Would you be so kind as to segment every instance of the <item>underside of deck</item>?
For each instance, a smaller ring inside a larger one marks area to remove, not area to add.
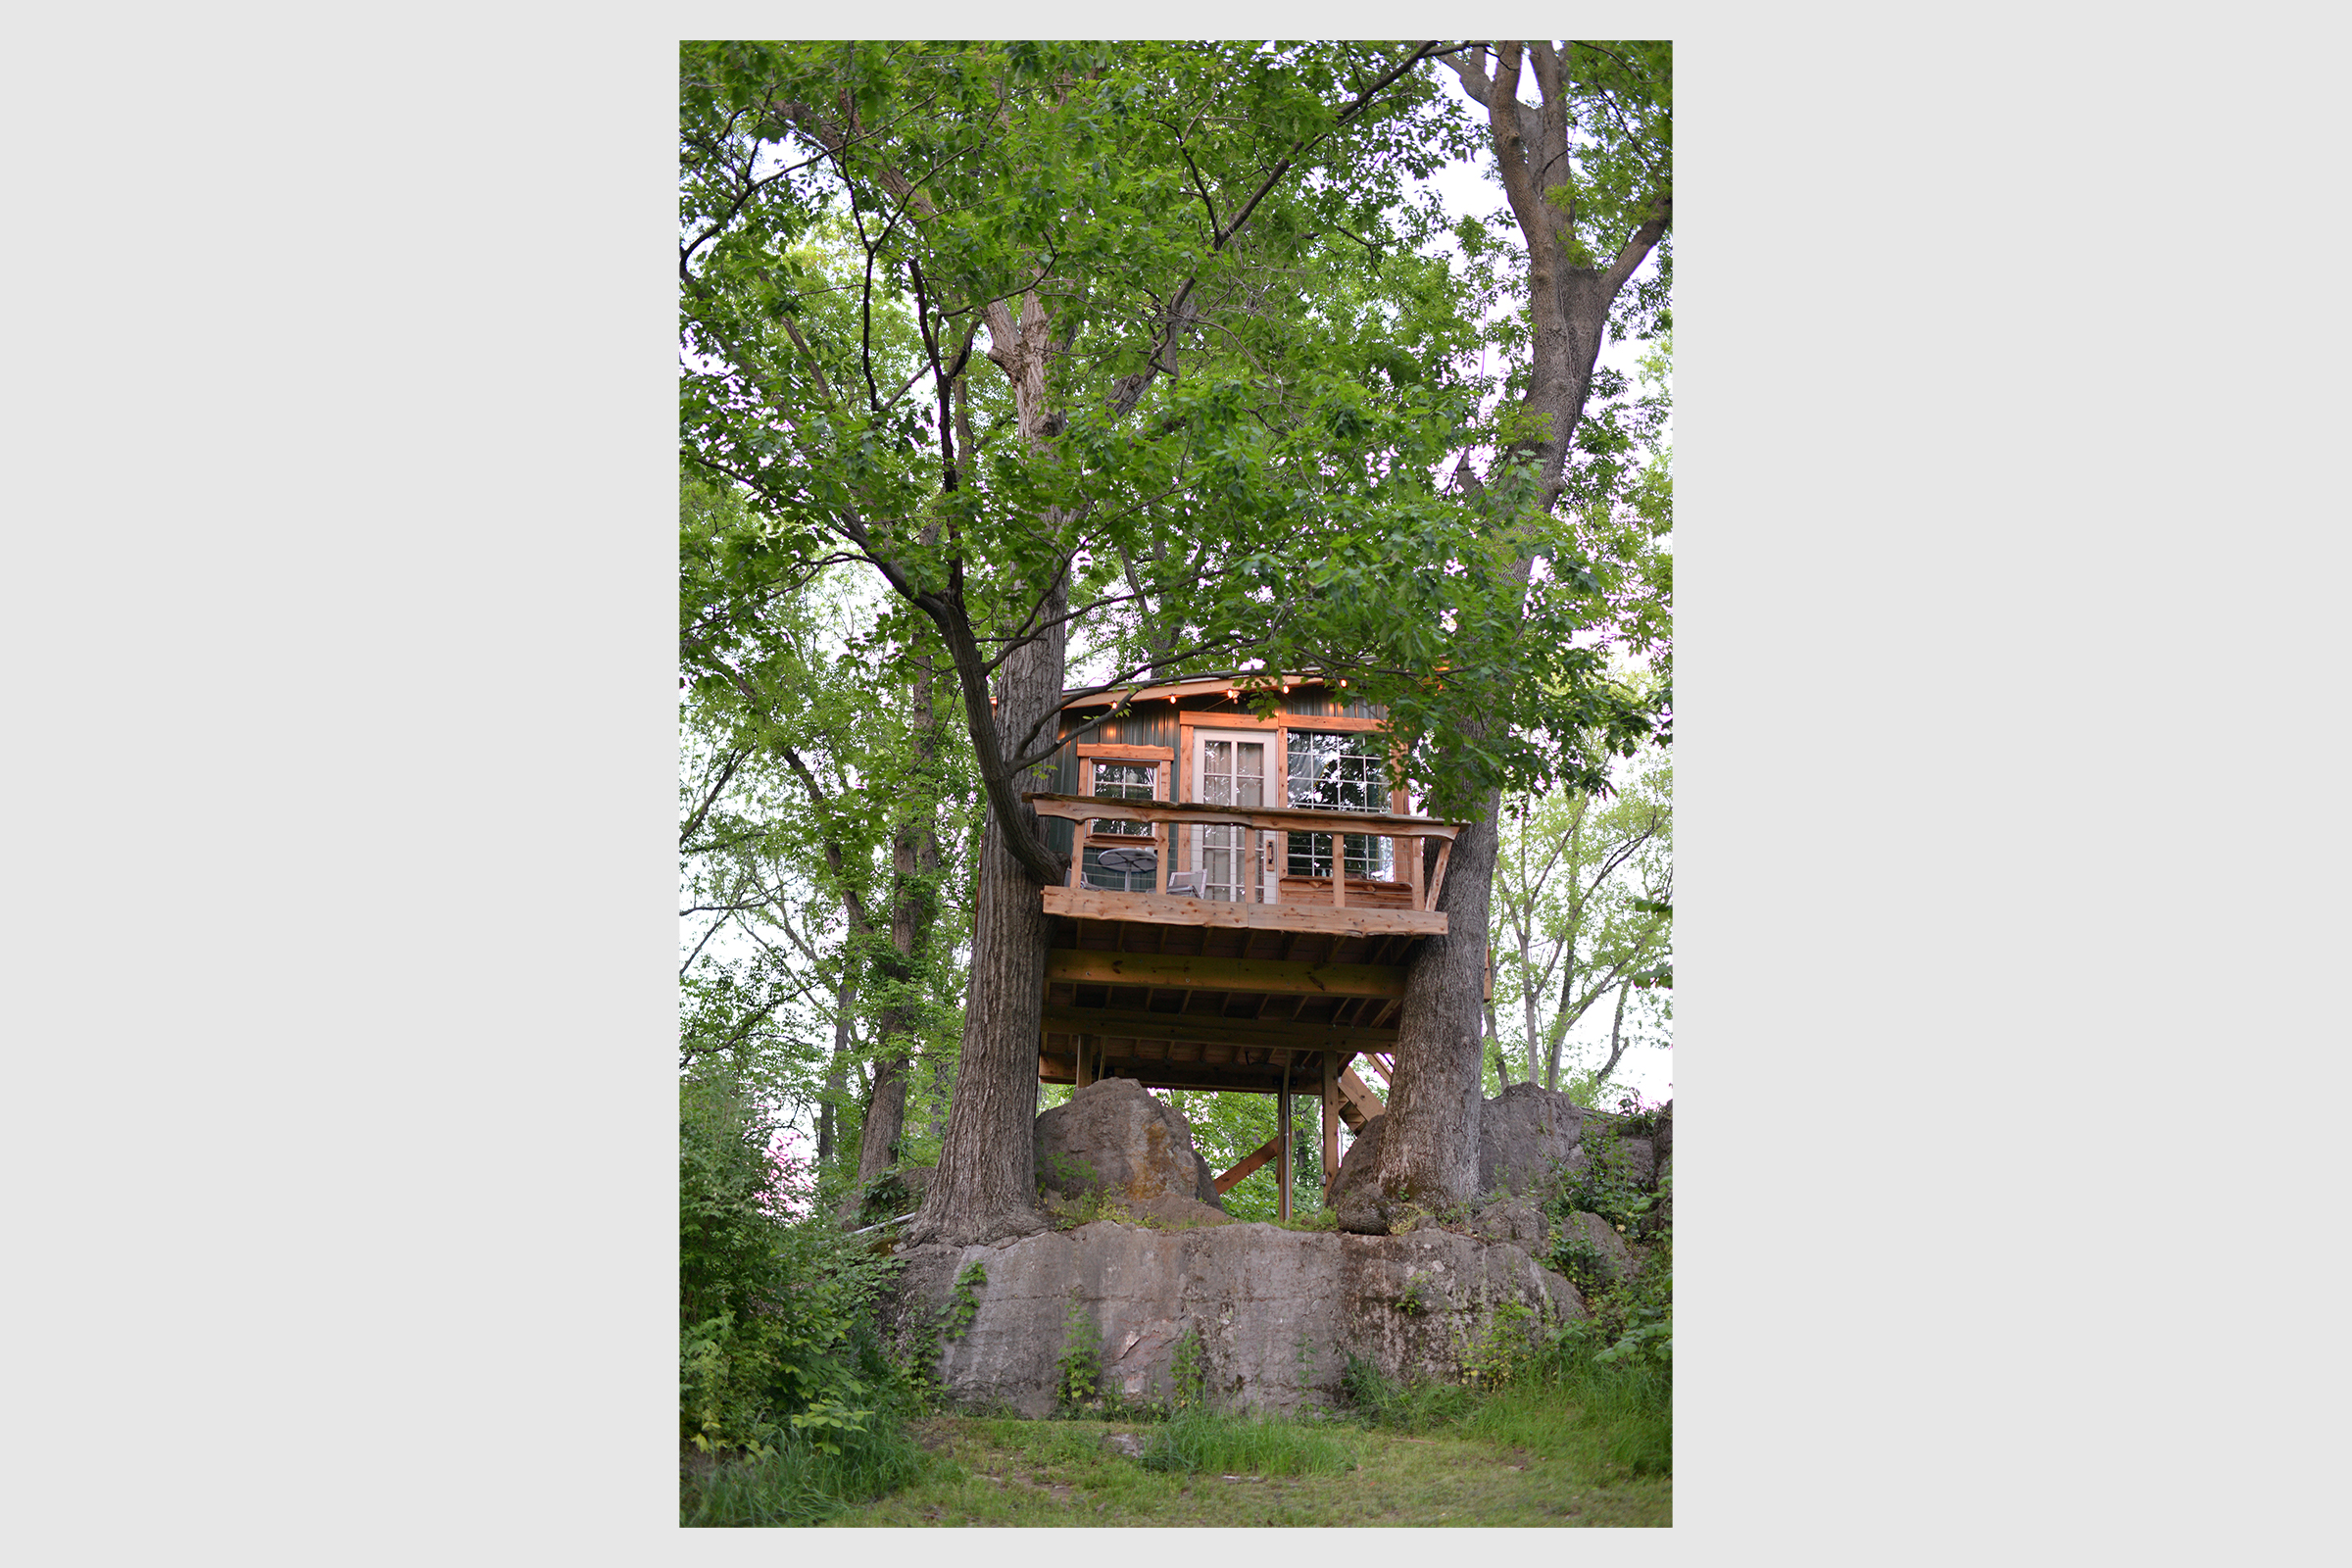
[[[1382,1102],[1350,1065],[1362,1054],[1381,1059],[1394,1052],[1407,961],[1416,943],[1443,930],[1445,915],[1410,911],[1233,904],[1152,895],[1047,888],[1046,908],[1056,916],[1047,975],[1040,1078],[1044,1083],[1074,1084],[1108,1076],[1131,1077],[1146,1087],[1323,1096],[1328,1066],[1336,1108],[1352,1131],[1382,1110]]]

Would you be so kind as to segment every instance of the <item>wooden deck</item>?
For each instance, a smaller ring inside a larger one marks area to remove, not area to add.
[[[1313,1096],[1325,1102],[1325,1180],[1336,1174],[1338,1124],[1358,1131],[1384,1108],[1382,1098],[1353,1068],[1358,1056],[1370,1058],[1385,1085],[1396,1046],[1407,965],[1418,943],[1447,931],[1447,916],[1433,908],[1457,824],[1404,815],[1250,809],[1034,794],[1027,798],[1043,816],[1148,822],[1160,849],[1155,892],[1118,892],[1079,886],[1075,856],[1069,886],[1043,889],[1043,909],[1054,917],[1039,1065],[1041,1083],[1085,1085],[1104,1076],[1128,1077],[1152,1088]],[[1243,826],[1265,832],[1367,833],[1411,842],[1405,881],[1283,877],[1275,885],[1275,902],[1242,904],[1164,892],[1178,828],[1195,823]],[[1270,1143],[1216,1179],[1221,1192],[1281,1152]],[[1421,839],[1439,841],[1438,862],[1423,887]]]

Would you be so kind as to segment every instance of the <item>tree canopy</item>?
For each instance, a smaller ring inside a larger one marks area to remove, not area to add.
[[[1443,812],[1478,821],[1446,888],[1468,953],[1481,933],[1499,791],[1602,786],[1606,761],[1653,733],[1663,689],[1612,669],[1595,630],[1640,597],[1607,538],[1638,476],[1640,407],[1595,360],[1603,332],[1665,329],[1671,94],[1665,45],[1247,43],[709,43],[684,46],[681,75],[682,451],[688,472],[739,506],[741,524],[693,560],[712,597],[680,630],[698,694],[721,708],[755,688],[726,639],[762,638],[760,606],[829,563],[857,563],[886,584],[894,607],[858,646],[880,666],[932,657],[956,701],[989,823],[975,856],[975,927],[958,1096],[933,1205],[972,1237],[1029,1200],[1024,1137],[1045,929],[1034,890],[1065,873],[1020,795],[1057,746],[1072,626],[1084,625],[1102,688],[1201,669],[1321,670],[1386,710],[1399,772]],[[1507,207],[1491,220],[1449,223],[1420,179],[1482,149],[1494,155]],[[779,740],[767,749],[799,785],[818,839],[848,794]],[[1407,1007],[1408,1036],[1464,1014],[1476,1079],[1475,1000],[1457,975]],[[1399,1109],[1418,1069],[1446,1053],[1400,1052]],[[777,736],[818,713],[766,698]],[[1453,71],[1486,122],[1439,89],[1438,70]],[[1396,1160],[1420,1159],[1412,1138],[1390,1138]],[[1450,233],[1468,265],[1438,254]]]

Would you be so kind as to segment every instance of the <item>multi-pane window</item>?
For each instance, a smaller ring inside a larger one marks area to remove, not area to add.
[[[1328,733],[1294,730],[1289,733],[1288,797],[1291,806],[1346,811],[1385,811],[1387,789],[1383,743],[1372,733]],[[1288,875],[1331,875],[1335,849],[1349,875],[1386,877],[1393,858],[1390,840],[1369,834],[1289,833]]]
[[[1153,763],[1123,763],[1099,761],[1093,764],[1093,796],[1150,801],[1155,798],[1155,769]],[[1155,871],[1121,871],[1104,866],[1102,861],[1104,846],[1089,845],[1084,850],[1084,881],[1088,886],[1118,891],[1152,891],[1155,885]],[[1152,824],[1140,821],[1099,820],[1090,825],[1091,834],[1152,836]]]
[[[1205,804],[1256,808],[1264,806],[1268,746],[1264,741],[1203,738],[1200,744],[1198,797]],[[1200,847],[1204,898],[1232,902],[1254,902],[1264,895],[1255,875],[1257,834],[1235,825],[1204,825],[1200,830]]]
[[[1151,763],[1121,763],[1097,761],[1093,768],[1093,796],[1150,801],[1155,798],[1154,765]],[[1094,832],[1149,836],[1152,831],[1150,823],[1102,820],[1094,824]]]

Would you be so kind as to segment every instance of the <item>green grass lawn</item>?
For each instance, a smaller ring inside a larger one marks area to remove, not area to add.
[[[1191,1426],[1097,1420],[1039,1421],[936,1415],[909,1428],[927,1455],[920,1478],[880,1499],[833,1515],[827,1525],[1181,1526],[1547,1525],[1664,1526],[1671,1524],[1671,1476],[1634,1474],[1610,1456],[1611,1430],[1582,1420],[1548,1389],[1499,1395],[1459,1423],[1422,1437],[1341,1419],[1261,1422],[1216,1416]]]

